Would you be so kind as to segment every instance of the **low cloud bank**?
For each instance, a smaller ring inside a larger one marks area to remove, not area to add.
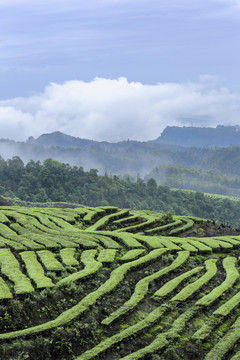
[[[219,124],[231,125],[239,124],[240,104],[240,94],[232,92],[228,89],[216,86],[214,79],[210,76],[202,76],[197,83],[160,83],[152,85],[147,85],[136,82],[129,82],[126,78],[112,79],[97,78],[90,82],[85,82],[76,80],[66,82],[62,84],[50,83],[45,89],[43,93],[26,98],[17,98],[0,101],[0,118],[1,138],[7,138],[17,140],[25,140],[30,136],[37,137],[43,133],[58,131],[74,136],[102,141],[109,141],[114,142],[127,139],[148,140],[157,138],[166,126],[215,126]]]

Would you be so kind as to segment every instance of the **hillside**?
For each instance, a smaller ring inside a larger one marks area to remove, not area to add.
[[[155,179],[158,185],[168,186],[171,188],[185,189],[198,191],[203,192],[225,195],[236,197],[240,197],[240,177],[235,175],[225,175],[217,171],[211,170],[205,171],[200,169],[177,165],[160,165],[153,169],[143,178],[147,181],[151,178]]]
[[[189,127],[167,126],[156,140],[151,141],[161,144],[168,144],[186,147],[207,147],[211,148],[218,147],[226,147],[234,145],[240,145],[240,128],[238,125],[234,126],[227,126],[219,125],[215,128],[207,127]],[[47,134],[43,134],[37,138],[29,137],[28,142],[32,144],[42,145],[48,147],[52,146],[69,147],[78,147],[82,148],[92,144],[110,146],[114,144],[83,139],[64,134],[58,131]],[[145,142],[142,142],[144,147]]]
[[[96,169],[92,169],[88,172],[85,172],[82,167],[78,168],[51,159],[47,159],[43,164],[31,161],[25,165],[20,158],[16,157],[7,161],[0,160],[0,194],[4,197],[10,198],[14,200],[14,196],[23,201],[38,202],[63,202],[79,204],[87,206],[100,206],[110,205],[117,206],[121,208],[132,208],[159,211],[159,212],[172,210],[176,215],[183,215],[196,216],[216,220],[220,223],[228,224],[235,228],[240,228],[239,212],[240,204],[240,200],[234,201],[228,198],[211,198],[199,192],[171,191],[167,186],[158,186],[154,179],[150,179],[146,182],[139,178],[136,182],[132,182],[127,178],[123,180],[116,176],[98,176]]]
[[[185,140],[179,146],[177,142],[169,144],[162,143],[160,140],[142,142],[129,140],[116,143],[100,142],[85,139],[81,139],[58,132],[49,134],[43,134],[38,139],[30,138],[25,142],[16,142],[12,140],[0,139],[0,155],[6,160],[15,156],[20,156],[25,164],[31,160],[36,162],[45,160],[51,158],[61,162],[68,163],[72,166],[80,166],[88,171],[92,168],[98,169],[99,173],[104,175],[106,171],[110,174],[124,176],[127,174],[135,179],[139,176],[143,177],[155,168],[164,165],[176,165],[198,169],[205,171],[213,171],[228,177],[236,176],[240,176],[240,145],[229,146],[229,144],[236,143],[230,141],[227,143],[222,140],[220,148],[212,148],[204,147],[198,148],[196,142],[190,147],[183,147]],[[188,131],[190,128],[178,128],[178,131]],[[193,128],[197,133],[200,128]],[[223,127],[223,132],[228,130]],[[236,130],[234,134],[238,135],[239,134]],[[217,131],[217,128],[210,131]]]
[[[97,142],[95,141],[80,138],[67,135],[58,131],[55,132],[41,135],[36,139],[30,136],[27,140],[27,143],[31,144],[35,144],[46,147],[56,146],[65,147],[78,147],[83,148],[89,145],[97,144]]]
[[[170,144],[179,145],[187,147],[207,147],[211,148],[218,147],[226,147],[240,144],[240,128],[238,125],[234,126],[227,126],[219,125],[215,128],[205,127],[187,127],[167,126],[164,130],[161,135],[156,141],[160,143],[166,144]]]
[[[239,314],[239,273],[238,258],[240,254],[240,233],[199,218],[187,217],[174,217],[170,214],[160,214],[147,211],[120,210],[114,207],[64,209],[11,207],[0,207],[0,266],[1,270],[0,287],[0,356],[2,360],[18,359],[61,360],[82,360],[101,359],[108,360],[167,359],[203,359],[207,360],[238,359],[240,349]]]
[[[167,127],[163,132],[160,138],[154,141],[148,141],[142,142],[129,140],[116,143],[101,142],[69,136],[60,132],[55,132],[48,134],[43,134],[37,139],[31,137],[25,142],[16,142],[12,140],[0,139],[0,175],[2,179],[6,167],[11,162],[11,158],[20,157],[25,165],[42,162],[46,164],[49,158],[70,165],[74,170],[76,166],[88,172],[92,169],[97,170],[98,174],[125,179],[129,178],[134,181],[141,179],[155,179],[158,185],[210,193],[214,193],[236,197],[240,195],[240,145],[229,146],[229,144],[238,144],[239,128],[235,126],[226,127],[218,125],[216,129],[210,128],[181,128]],[[29,193],[28,187],[33,181],[32,177],[25,179],[20,178],[22,182],[14,189],[1,183],[0,194],[10,191],[8,197],[16,196],[25,201],[63,201],[95,205],[101,204],[106,205],[111,201],[109,196],[105,194],[106,203],[92,202],[91,196],[83,199],[81,193],[72,195],[69,199],[65,199],[68,190],[61,188],[50,196],[41,189],[42,185],[33,193]],[[213,146],[216,137],[221,147],[203,147],[199,148],[197,142],[193,142],[194,147],[182,146],[189,141],[193,141],[197,137],[201,142],[206,132],[206,139],[211,139]],[[113,203],[121,207],[126,206],[149,209],[148,201],[141,206],[133,202],[129,204],[117,203],[115,198]],[[150,204],[150,209],[161,210],[160,208]],[[39,176],[38,166],[34,165],[36,171]],[[173,210],[180,214],[175,205]],[[169,139],[170,144],[164,144]],[[236,141],[232,141],[232,135]],[[205,218],[208,214],[202,214]],[[217,219],[211,215],[211,219]],[[221,217],[221,221],[226,221]],[[239,226],[232,223],[233,226]]]

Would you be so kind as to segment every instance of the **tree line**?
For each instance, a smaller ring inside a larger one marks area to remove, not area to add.
[[[157,183],[153,178],[149,178],[146,182],[139,177],[135,183],[128,178],[122,180],[117,176],[110,177],[106,174],[99,177],[97,169],[90,169],[90,171],[84,171],[83,167],[72,166],[52,159],[47,159],[42,163],[39,161],[30,161],[25,165],[19,156],[15,156],[11,159],[5,160],[0,156],[0,196],[13,198],[16,197],[24,201],[39,202],[64,202],[75,203],[90,206],[99,206],[112,205],[121,208],[132,208],[158,211],[158,212],[171,210],[178,215],[191,215],[210,219],[236,227],[240,227],[239,213],[240,201],[232,201],[228,199],[216,199],[210,198],[199,192],[171,191],[167,186],[157,185]]]
[[[205,171],[201,169],[197,168],[193,168],[177,165],[160,165],[151,171],[145,176],[145,180],[148,180],[150,178],[154,178],[159,185],[167,185],[171,188],[187,189],[192,190],[210,193],[232,196],[240,196],[240,176],[232,175],[226,175],[218,171],[212,170]]]

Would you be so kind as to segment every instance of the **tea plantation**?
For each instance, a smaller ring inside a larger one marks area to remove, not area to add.
[[[116,360],[202,359],[209,360],[240,359],[240,232],[199,218],[160,214],[149,211],[122,210],[112,206],[68,209],[12,207],[4,206],[0,208],[0,359],[62,359],[89,360],[93,359]]]

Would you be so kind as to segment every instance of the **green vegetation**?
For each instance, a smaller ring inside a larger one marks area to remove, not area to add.
[[[205,360],[221,360],[224,356],[234,345],[239,339],[240,337],[240,318],[239,316],[225,336],[223,336],[220,340],[207,355],[206,354]]]
[[[0,261],[1,273],[14,283],[14,290],[16,294],[28,293],[34,291],[34,289],[31,284],[30,280],[22,273],[19,267],[19,263],[9,249],[0,249]],[[3,287],[3,282],[2,285]]]
[[[147,358],[172,360],[175,352],[183,358],[220,359],[239,352],[239,306],[240,302],[239,279],[240,236],[239,232],[199,218],[135,210],[121,210],[112,206],[69,209],[6,207],[0,208],[1,229],[0,248],[0,357],[4,360],[18,358],[40,358],[47,360],[54,358],[61,360],[73,359],[84,360],[114,358],[117,352],[118,359],[132,360]],[[177,230],[173,237],[171,230]]]
[[[105,210],[100,208],[95,208],[97,209],[91,208],[93,209],[89,209],[89,210],[83,218],[83,222],[87,224],[91,224],[92,221],[93,223],[94,218],[98,216],[104,215],[105,214]]]
[[[102,266],[101,262],[95,260],[95,257],[97,253],[97,250],[85,250],[84,252],[83,250],[81,257],[81,262],[85,265],[84,269],[74,273],[60,280],[57,284],[58,285],[69,283],[89,276],[96,273]]]
[[[176,277],[167,283],[154,293],[153,297],[156,301],[157,300],[161,297],[168,295],[171,292],[184,280],[196,274],[202,270],[204,268],[200,266],[186,272]]]
[[[159,248],[164,248],[164,247],[163,243],[158,239],[160,238],[155,237],[139,235],[135,234],[137,235],[134,235],[135,239],[137,239],[139,243],[143,244],[146,247],[150,249]],[[166,248],[171,249],[171,243],[170,240],[167,244]],[[180,250],[180,248],[176,247],[175,250]]]
[[[1,276],[0,279],[0,299],[7,299],[12,298],[12,295],[10,290],[6,283],[2,278]]]
[[[209,194],[210,197],[215,198],[229,199],[227,195],[231,196],[234,199],[239,201],[240,191],[240,175],[238,170],[233,171],[233,167],[226,170],[221,162],[217,164],[216,160],[220,160],[216,158],[209,161],[202,169],[198,165],[197,167],[176,165],[169,164],[165,165],[160,165],[152,170],[144,177],[147,182],[151,177],[160,185],[165,185],[175,189],[180,189],[188,191],[199,191]],[[219,156],[223,155],[223,149],[219,149],[218,154]],[[227,162],[231,162],[229,158]]]
[[[184,301],[188,298],[190,297],[204,285],[208,282],[215,276],[217,272],[216,261],[215,259],[210,259],[205,261],[205,264],[207,271],[203,276],[194,282],[188,285],[184,288],[175,296],[170,300],[172,301]]]
[[[145,249],[133,249],[135,250],[130,250],[125,254],[122,256],[120,260],[123,261],[128,261],[134,259],[139,256],[143,254],[144,252],[145,254]]]
[[[49,271],[59,271],[63,270],[63,267],[61,263],[55,258],[55,254],[48,250],[42,250],[37,252],[38,256],[46,269]]]
[[[28,275],[36,284],[37,288],[41,288],[50,287],[54,286],[51,279],[47,277],[44,275],[44,271],[40,263],[38,262],[36,254],[32,251],[27,251],[20,253],[20,255],[26,267]]]
[[[161,256],[166,250],[155,250],[139,259],[123,265],[112,271],[110,278],[101,286],[96,290],[83,298],[78,304],[68,310],[65,311],[59,316],[55,319],[38,326],[5,334],[0,334],[0,340],[6,339],[10,339],[31,334],[39,333],[43,331],[52,329],[65,324],[71,321],[84,312],[92,305],[102,296],[108,293],[114,289],[123,279],[126,273],[131,269],[135,268],[139,266],[153,261]]]
[[[211,248],[220,249],[221,246],[224,249],[231,249],[232,247],[232,245],[224,241],[221,241],[221,239],[216,238],[210,238],[212,237],[207,238],[202,238],[198,240],[209,246],[211,246]]]
[[[76,248],[65,248],[60,250],[60,255],[63,263],[68,266],[73,266],[78,265],[78,261],[77,260],[74,256],[76,250],[74,249]]]
[[[205,253],[210,253],[212,252],[212,248],[211,247],[206,245],[203,242],[202,244],[200,237],[198,240],[194,238],[192,240],[191,238],[186,241],[191,245],[192,245],[200,251],[200,252]]]
[[[1,223],[0,226],[0,235],[4,238],[18,242],[28,248],[33,249],[40,249],[43,247],[31,240],[21,236],[19,236],[5,224]]]
[[[136,240],[131,234],[122,232],[123,233],[119,233],[113,232],[112,233],[108,233],[110,237],[111,236],[115,239],[119,241],[125,246],[128,248],[140,248],[142,247],[141,243]]]
[[[240,301],[240,292],[239,292],[232,297],[232,298],[222,305],[217,309],[215,310],[213,314],[224,316],[227,316],[233,309],[239,305]]]
[[[168,306],[163,306],[158,308],[153,311],[141,321],[134,325],[130,326],[126,329],[109,338],[102,342],[94,348],[88,351],[82,355],[76,358],[76,360],[89,360],[95,357],[109,348],[115,344],[118,343],[124,339],[129,337],[136,333],[141,331],[145,328],[150,326],[154,323],[168,310]],[[167,342],[164,343],[167,344]],[[135,359],[134,356],[133,359]],[[131,354],[130,357],[131,359]]]
[[[226,272],[226,278],[224,282],[220,285],[219,286],[214,288],[211,292],[196,302],[197,305],[206,306],[207,306],[217,299],[218,297],[222,296],[223,293],[231,288],[239,277],[239,275],[238,271],[235,266],[236,261],[236,257],[226,257],[223,261],[223,266]]]
[[[145,230],[145,234],[147,235],[151,235],[156,233],[160,233],[173,227],[175,227],[182,224],[182,221],[179,219],[175,220],[175,221],[168,224],[157,227],[152,228],[154,229]]]
[[[194,226],[194,221],[190,219],[185,223],[185,224],[170,231],[169,235],[174,235],[178,234],[182,232],[184,232],[190,229]]]
[[[171,210],[177,215],[186,216],[194,216],[217,221],[224,224],[228,224],[236,228],[240,227],[239,214],[240,198],[235,198],[210,196],[198,191],[172,191],[162,183],[158,185],[152,176],[144,182],[141,178],[134,182],[129,178],[123,179],[115,175],[111,177],[107,176],[98,176],[96,168],[85,173],[82,167],[70,166],[48,158],[43,163],[31,161],[25,165],[19,157],[15,156],[13,159],[5,161],[0,156],[0,194],[10,199],[18,205],[41,206],[45,203],[52,207],[54,203],[58,206],[62,201],[62,206],[67,206],[67,203],[81,204],[87,206],[100,206],[98,214],[93,210],[87,214],[82,210],[82,217],[86,216],[83,225],[94,225],[94,219],[100,217],[110,206],[110,214],[116,206],[127,209],[132,208],[167,212]],[[129,228],[129,231],[151,230],[145,224],[135,223],[135,229]],[[50,227],[55,228],[60,225],[60,217],[54,223],[50,222]],[[240,180],[236,179],[235,190],[240,188]],[[212,188],[213,192],[219,191],[216,182]],[[124,225],[130,226],[133,220],[129,218]],[[35,214],[44,220],[44,213]],[[176,186],[167,180],[168,186]],[[178,178],[178,173],[172,177]],[[235,170],[240,167],[234,166]],[[174,155],[179,157],[180,153]],[[168,225],[159,223],[158,225]],[[201,189],[210,192],[208,187],[208,190]]]
[[[125,314],[129,311],[133,309],[144,297],[148,291],[149,285],[151,282],[174,270],[179,267],[185,263],[189,256],[189,252],[185,251],[181,251],[183,252],[179,252],[178,257],[174,260],[172,264],[166,267],[151,275],[145,277],[137,283],[133,294],[131,298],[121,307],[113,313],[107,318],[102,321],[102,324],[107,325],[111,324],[114,321],[119,317]]]
[[[118,219],[125,216],[129,214],[129,210],[122,210],[118,212],[113,214],[108,215],[104,217],[99,220],[93,225],[88,228],[88,231],[93,231],[100,230],[108,224],[110,220]]]
[[[114,261],[116,253],[116,250],[114,249],[103,249],[105,250],[101,250],[100,252],[97,260],[102,263],[110,263]]]
[[[107,236],[103,236],[106,235],[110,234],[106,232],[101,232],[97,235],[93,235],[95,234],[90,233],[90,237],[91,236],[100,243],[103,247],[111,249],[117,249],[121,247],[117,242],[113,240],[109,237]],[[101,234],[105,234],[103,235]]]

